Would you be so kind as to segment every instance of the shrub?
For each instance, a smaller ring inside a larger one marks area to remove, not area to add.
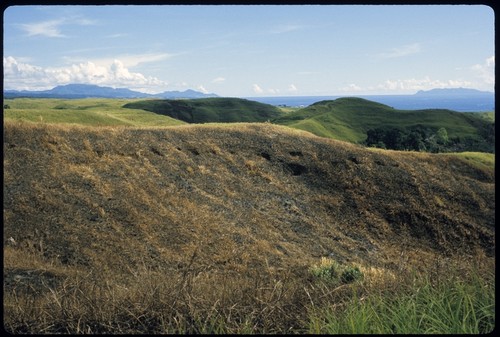
[[[320,263],[312,267],[310,271],[311,271],[312,275],[321,280],[336,283],[342,283],[347,284],[363,278],[363,274],[358,267],[348,266],[344,266],[333,260],[328,258],[322,257]]]
[[[350,283],[363,278],[363,274],[362,273],[359,269],[358,267],[346,267],[344,271],[342,273],[340,278],[343,284],[344,283]]]

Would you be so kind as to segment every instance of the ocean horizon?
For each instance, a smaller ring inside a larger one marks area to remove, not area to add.
[[[362,98],[390,106],[396,109],[407,110],[434,109],[447,109],[462,112],[483,112],[494,111],[495,107],[495,101],[494,94],[489,95],[466,95],[462,96],[452,95],[438,95],[434,96],[424,95],[359,95],[315,96],[281,96],[259,97],[243,97],[247,99],[276,106],[291,107],[306,107],[317,102],[325,100],[333,100],[344,97],[357,97]]]

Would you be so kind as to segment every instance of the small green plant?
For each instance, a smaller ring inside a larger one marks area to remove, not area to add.
[[[322,280],[337,283],[341,283],[345,284],[350,283],[363,278],[363,274],[358,267],[348,266],[344,266],[333,260],[328,258],[322,257],[320,263],[316,265],[311,268],[311,273],[316,277]]]
[[[340,277],[342,283],[350,283],[358,280],[363,278],[363,274],[362,273],[359,269],[358,267],[346,267],[342,273]]]

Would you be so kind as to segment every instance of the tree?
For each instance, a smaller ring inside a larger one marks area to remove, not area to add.
[[[448,142],[448,135],[447,130],[443,127],[441,127],[436,133],[436,139],[438,144],[446,145]]]

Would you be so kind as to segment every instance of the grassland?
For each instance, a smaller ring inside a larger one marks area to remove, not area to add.
[[[72,124],[104,126],[164,126],[185,124],[183,122],[166,116],[160,115],[140,109],[126,109],[122,106],[132,100],[118,99],[100,99],[96,98],[68,100],[66,99],[54,99],[44,98],[40,99],[28,98],[17,98],[15,99],[5,99],[3,104],[10,108],[4,109],[4,120],[19,120],[35,122]]]
[[[307,131],[319,136],[356,143],[361,143],[366,140],[368,130],[376,128],[396,128],[419,127],[435,132],[441,128],[445,129],[449,138],[454,140],[450,151],[491,151],[494,146],[494,136],[489,135],[494,128],[494,113],[475,114],[433,109],[408,111],[394,109],[385,105],[358,98],[344,98],[333,101],[323,101],[302,109],[279,108],[248,100],[233,98],[215,98],[184,100],[163,100],[85,99],[70,100],[56,99],[19,99],[4,100],[9,109],[4,109],[4,120],[26,120],[34,122],[83,124],[87,125],[158,126],[180,125],[186,123],[269,122]]]
[[[24,122],[4,119],[4,328],[11,333],[448,333],[488,333],[495,327],[495,190],[494,155],[472,153],[436,154],[370,149],[269,123],[212,124],[144,127],[98,126]],[[316,269],[325,267],[325,262],[333,261],[344,270],[359,270],[363,277],[345,283],[334,277],[317,277]]]

